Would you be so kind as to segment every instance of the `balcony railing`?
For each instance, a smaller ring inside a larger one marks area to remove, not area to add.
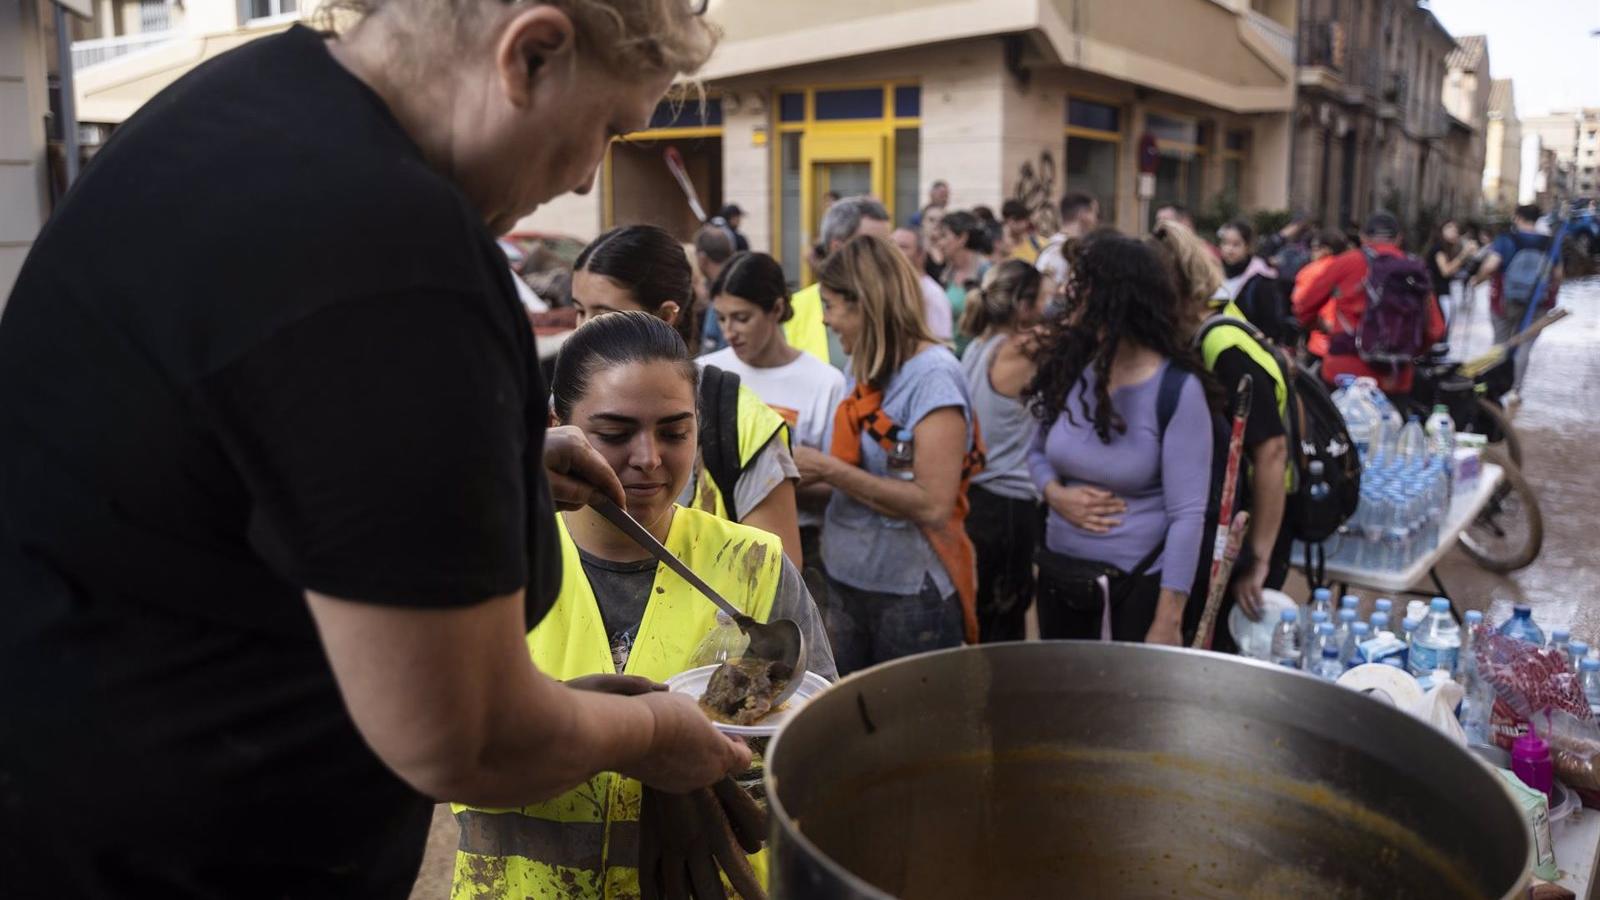
[[[1286,27],[1267,16],[1252,9],[1247,11],[1247,20],[1273,47],[1284,59],[1291,61],[1295,59],[1295,41],[1293,33]]]
[[[116,37],[73,42],[72,48],[72,62],[74,70],[78,71],[134,53],[146,50],[171,41],[177,36],[177,32],[164,30]]]

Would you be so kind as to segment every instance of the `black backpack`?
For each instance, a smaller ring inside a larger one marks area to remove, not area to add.
[[[702,462],[721,495],[730,521],[739,521],[735,502],[735,487],[742,469],[738,444],[738,421],[737,414],[740,379],[738,374],[707,365],[702,367],[699,384],[699,415],[701,424],[698,430]]]
[[[1360,500],[1361,463],[1343,419],[1318,375],[1294,367],[1282,350],[1249,322],[1225,315],[1213,315],[1201,327],[1192,342],[1197,351],[1212,328],[1227,324],[1242,330],[1270,354],[1285,377],[1288,461],[1291,476],[1284,523],[1291,537],[1307,546],[1306,576],[1315,583],[1321,582],[1323,569],[1321,545],[1353,515]],[[1322,481],[1329,489],[1321,498],[1314,496],[1313,462],[1321,462]]]

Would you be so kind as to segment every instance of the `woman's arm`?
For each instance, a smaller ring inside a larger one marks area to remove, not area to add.
[[[785,479],[770,491],[761,502],[742,517],[741,523],[767,531],[777,536],[780,540],[786,557],[796,566],[803,566],[800,535],[798,525],[796,488],[794,482]]]
[[[1452,278],[1465,264],[1470,257],[1467,247],[1463,245],[1460,253],[1452,259],[1443,250],[1435,251],[1435,263],[1442,277],[1446,279]]]
[[[1177,407],[1166,430],[1161,449],[1161,472],[1164,506],[1168,523],[1164,548],[1161,558],[1161,596],[1156,615],[1147,638],[1148,643],[1181,644],[1181,627],[1184,608],[1199,563],[1206,508],[1210,491],[1212,464],[1212,428],[1210,414],[1199,379],[1190,378],[1185,381]]]
[[[967,445],[966,421],[961,407],[942,407],[928,414],[913,427],[914,459],[912,480],[878,476],[830,455],[802,447],[796,449],[796,460],[803,472],[813,472],[836,490],[840,490],[882,515],[932,525],[947,522],[954,512]]]
[[[524,641],[524,594],[519,592],[463,607],[434,609],[374,605],[307,592],[307,601],[346,706],[363,738],[387,766],[416,789],[433,798],[491,807],[516,807],[552,797],[602,770],[618,771],[665,790],[683,791],[706,785],[749,764],[749,750],[713,730],[693,701],[663,691],[632,697],[570,689],[536,671]]]
[[[1046,454],[1046,448],[1048,433],[1054,425],[1047,428],[1041,423],[1033,432],[1026,458],[1029,475],[1042,497],[1050,484],[1056,483],[1058,475]]]
[[[1252,552],[1252,569],[1237,581],[1236,599],[1248,617],[1258,621],[1263,607],[1262,594],[1281,527],[1286,506],[1285,473],[1288,457],[1286,436],[1279,436],[1261,442],[1251,452],[1251,515],[1247,536]]]

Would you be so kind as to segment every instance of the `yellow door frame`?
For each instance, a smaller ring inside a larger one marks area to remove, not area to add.
[[[874,193],[882,199],[893,218],[901,214],[895,207],[895,134],[898,129],[920,129],[920,116],[896,116],[895,89],[919,85],[915,81],[867,82],[822,83],[776,87],[773,92],[774,102],[770,103],[771,126],[775,139],[769,143],[772,148],[771,217],[773,255],[783,262],[783,239],[782,158],[784,133],[799,133],[800,171],[800,229],[809,230],[816,196],[814,163],[867,161],[872,164]],[[863,119],[817,119],[815,113],[815,92],[864,87],[882,88],[884,95],[882,116]],[[781,121],[779,97],[787,93],[804,95],[804,118],[800,121]],[[806,245],[811,235],[801,234],[799,242],[801,253],[800,269],[802,284],[812,281]]]

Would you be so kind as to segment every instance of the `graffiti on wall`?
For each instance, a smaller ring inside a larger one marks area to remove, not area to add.
[[[1019,167],[1012,196],[1027,206],[1038,233],[1042,235],[1052,235],[1058,230],[1058,213],[1054,199],[1056,192],[1056,163],[1050,151],[1046,149],[1041,151],[1036,161],[1024,160]]]

